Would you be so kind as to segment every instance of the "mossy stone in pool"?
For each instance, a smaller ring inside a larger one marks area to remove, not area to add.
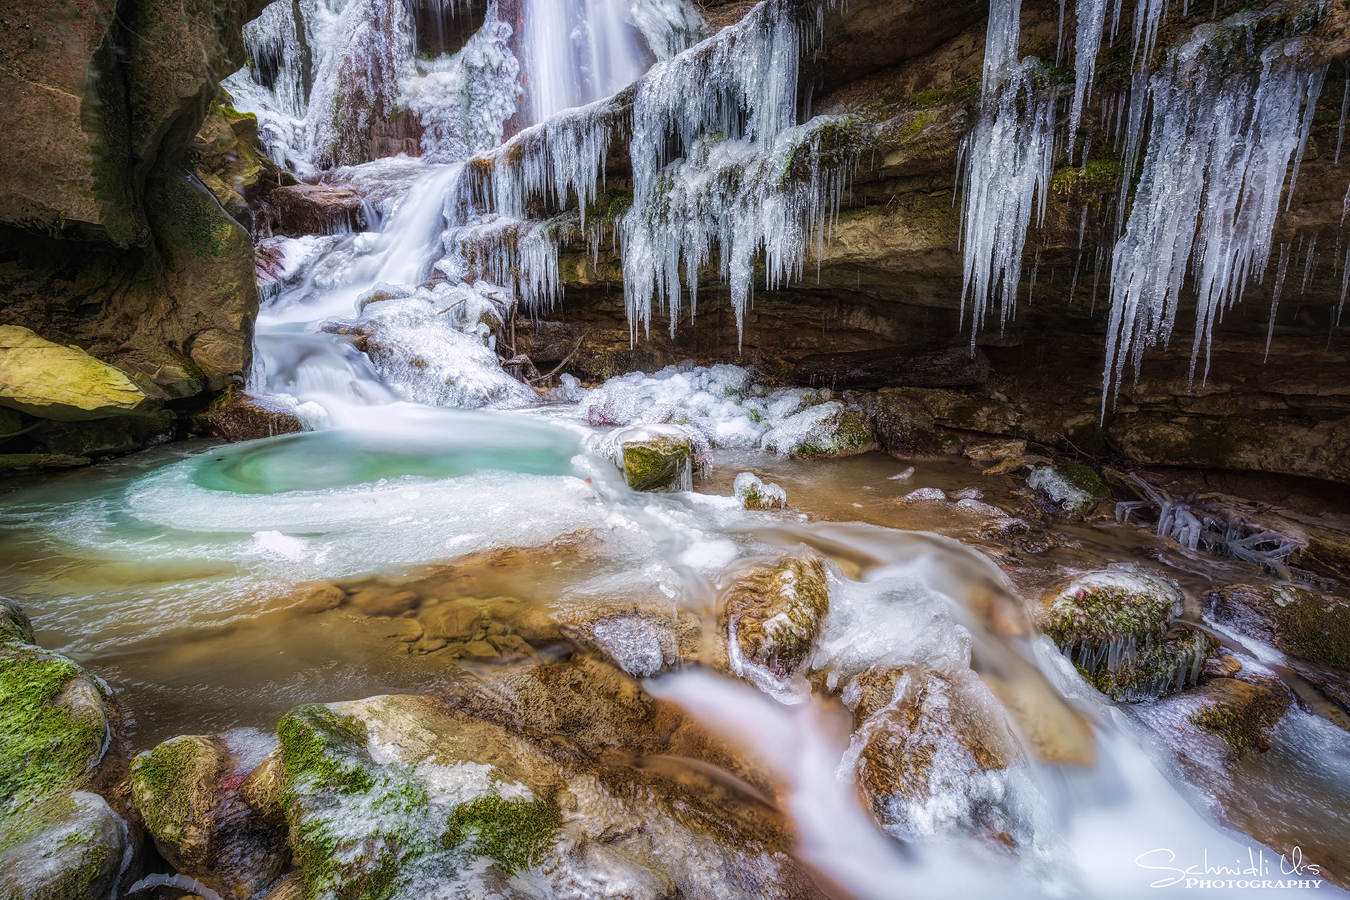
[[[689,440],[657,435],[638,441],[627,442],[622,445],[623,470],[629,486],[636,491],[655,492],[687,489],[685,482],[692,478],[693,447]]]

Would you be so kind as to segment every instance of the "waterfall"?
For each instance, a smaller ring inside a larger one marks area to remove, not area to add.
[[[1142,175],[1125,234],[1116,245],[1111,276],[1111,307],[1103,391],[1103,415],[1113,388],[1117,393],[1127,358],[1137,371],[1145,348],[1166,343],[1170,335],[1187,266],[1194,267],[1197,315],[1192,351],[1191,374],[1203,346],[1207,377],[1212,332],[1217,319],[1240,298],[1245,282],[1266,270],[1286,172],[1293,158],[1292,188],[1325,71],[1300,69],[1301,39],[1283,40],[1264,50],[1257,71],[1230,71],[1213,63],[1227,35],[1223,27],[1199,26],[1191,39],[1171,52],[1167,65],[1152,78],[1149,88],[1152,122]]]
[[[1035,58],[1017,59],[1021,0],[991,0],[979,110],[973,128],[962,143],[963,217],[961,240],[963,255],[962,318],[967,295],[972,303],[972,348],[985,319],[986,309],[997,293],[1002,325],[1015,310],[1025,239],[1034,211],[1043,215],[1053,162],[1055,102],[1051,92],[1037,89],[1036,79],[1042,65]]]

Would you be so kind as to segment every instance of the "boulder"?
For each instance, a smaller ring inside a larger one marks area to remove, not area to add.
[[[942,673],[911,667],[895,669],[873,667],[850,680],[842,696],[854,715],[855,730],[844,762],[850,766],[868,809],[884,831],[901,840],[912,841],[952,833],[973,835],[1003,849],[1017,849],[1035,838],[1025,810],[1018,806],[1012,771],[1024,761],[1005,723],[998,703],[972,672]]]
[[[5,597],[0,597],[0,644],[35,644],[35,638],[31,623],[27,615],[19,604]]]
[[[1252,750],[1264,752],[1269,748],[1267,736],[1290,706],[1291,697],[1287,689],[1272,680],[1253,683],[1232,678],[1220,678],[1207,681],[1187,693],[1190,702],[1199,704],[1199,708],[1189,714],[1188,719],[1192,725],[1223,740],[1233,755],[1239,756]]]
[[[639,609],[608,611],[601,609],[598,615],[583,614],[574,621],[563,621],[560,626],[562,634],[575,645],[598,652],[613,665],[633,677],[649,677],[677,664],[681,658],[680,636],[668,613]]]
[[[74,421],[147,412],[155,405],[150,397],[124,372],[91,356],[82,350],[45,340],[27,327],[0,324],[0,404],[47,419]]]
[[[176,737],[133,759],[130,774],[132,801],[162,857],[178,871],[231,900],[247,900],[276,880],[289,860],[277,811],[268,805],[278,802],[267,791],[265,774],[253,780],[248,793],[242,787],[251,780],[234,776],[234,758],[222,738],[212,735]],[[268,772],[267,760],[254,772]]]
[[[193,140],[190,148],[195,173],[230,215],[247,229],[253,226],[253,208],[268,190],[295,180],[259,149],[258,121],[254,114],[238,112],[229,105],[231,99],[222,93],[211,104],[206,118]]]
[[[664,426],[649,426],[622,431],[619,441],[619,452],[622,470],[629,487],[636,491],[655,492],[691,490],[696,449],[690,437],[681,429]]]
[[[1040,623],[1043,630],[1095,688],[1118,700],[1149,700],[1196,682],[1207,660],[1217,648],[1217,642],[1202,632],[1172,625],[1182,611],[1183,597],[1175,582],[1124,564],[1080,577],[1046,594]]]
[[[811,557],[805,559],[787,558],[772,564],[759,565],[739,575],[726,592],[721,621],[729,636],[729,655],[732,671],[745,676],[750,666],[769,673],[776,679],[787,679],[801,671],[809,659],[817,636],[829,609],[828,574],[820,558]]]
[[[1202,596],[1203,609],[1208,618],[1277,648],[1292,657],[1323,666],[1350,671],[1350,601],[1288,585],[1238,584],[1207,591]]]
[[[1110,491],[1091,469],[1085,466],[1066,467],[1062,469],[1050,466],[1033,467],[1026,483],[1045,501],[1043,505],[1054,511],[1084,515],[1096,508],[1098,500],[1110,496]]]
[[[253,440],[304,431],[304,425],[293,409],[267,399],[257,398],[232,387],[215,400],[208,409],[197,418],[198,429],[234,442]]]
[[[90,465],[93,459],[87,457],[77,457],[55,454],[28,453],[24,454],[0,454],[0,473],[8,474],[35,471],[52,468],[72,468]]]
[[[884,388],[876,394],[873,410],[877,439],[882,448],[892,456],[903,459],[937,456],[949,452],[954,446],[953,442],[945,440],[937,426],[933,417],[923,405],[903,392]]]
[[[177,431],[177,415],[171,410],[159,410],[149,415],[130,417],[125,416],[84,422],[52,422],[44,425],[33,433],[33,439],[45,447],[50,454],[72,457],[95,457],[138,450],[172,441]]]
[[[876,449],[876,442],[872,426],[864,411],[830,400],[809,407],[788,417],[762,438],[762,449],[799,458],[817,458],[850,456]]]
[[[363,230],[366,226],[364,204],[361,196],[351,189],[320,184],[297,184],[277,188],[269,193],[267,214],[271,233],[294,237],[316,234],[333,234]]]
[[[78,791],[59,795],[27,811],[15,831],[0,827],[0,900],[114,900],[126,886],[126,869],[132,855],[132,839],[126,822],[97,794]]]
[[[517,894],[508,881],[518,874],[557,893],[590,893],[598,879],[622,878],[626,897],[819,897],[785,853],[783,822],[764,804],[716,790],[700,790],[640,766],[600,763],[579,739],[587,730],[581,721],[606,709],[594,693],[570,703],[581,717],[546,737],[534,729],[540,717],[561,714],[529,704],[525,720],[517,719],[512,690],[526,680],[562,698],[578,686],[572,679],[553,680],[570,667],[542,666],[534,678],[517,673],[514,681],[478,688],[455,705],[430,697],[391,696],[292,711],[278,726],[284,756],[292,843],[308,895],[423,897],[434,889]]]

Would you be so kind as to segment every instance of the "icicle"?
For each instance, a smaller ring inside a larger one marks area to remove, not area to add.
[[[1247,279],[1267,267],[1282,185],[1291,159],[1306,140],[1324,70],[1300,71],[1296,65],[1303,42],[1294,39],[1274,44],[1262,54],[1260,72],[1247,76],[1213,71],[1212,42],[1222,34],[1216,25],[1195,28],[1192,39],[1172,52],[1167,66],[1150,81],[1152,124],[1143,171],[1126,232],[1116,245],[1112,264],[1111,309],[1102,402],[1103,416],[1114,385],[1117,390],[1127,360],[1132,362],[1137,375],[1145,348],[1165,343],[1171,333],[1187,263],[1194,263],[1197,312],[1190,376],[1203,346],[1207,378],[1210,355],[1210,336],[1219,313],[1231,306]]]
[[[1344,63],[1345,75],[1345,81],[1341,111],[1338,129],[1338,139],[1333,164],[1338,164],[1344,138],[1347,116],[1350,112],[1350,60]]]
[[[1268,357],[1276,321],[1279,303],[1285,280],[1290,246],[1287,242],[1281,245],[1276,278],[1272,296],[1272,303],[1265,352],[1263,363]]]
[[[1309,244],[1305,257],[1304,268],[1304,272],[1300,289],[1300,295],[1304,294],[1315,276],[1316,256],[1316,245],[1318,235],[1314,234]]]
[[[979,112],[972,130],[963,141],[964,170],[962,244],[963,253],[962,324],[966,296],[972,301],[971,342],[973,348],[989,304],[998,293],[1001,324],[1005,324],[1015,307],[1027,230],[1035,210],[1043,215],[1053,161],[1054,137],[1054,100],[1050,93],[1036,90],[1033,75],[1041,65],[1031,57],[1020,63],[1016,59],[1019,28],[1020,0],[993,0],[989,20]]]
[[[1095,65],[1103,31],[1107,4],[1112,0],[1077,0],[1077,23],[1075,39],[1075,83],[1074,94],[1070,109],[1070,122],[1067,139],[1072,143],[1078,131],[1082,112],[1090,96],[1095,72]]]
[[[1342,288],[1335,318],[1335,326],[1339,327],[1343,310],[1346,302],[1347,292],[1350,288],[1350,247],[1347,247],[1346,256],[1342,268]]]

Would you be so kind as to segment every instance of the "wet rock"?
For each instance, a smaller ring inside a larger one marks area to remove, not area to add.
[[[777,679],[786,679],[799,672],[808,660],[823,621],[829,610],[828,577],[823,561],[813,557],[806,559],[789,558],[772,565],[761,565],[738,576],[726,593],[722,619],[729,636],[729,653],[732,669],[740,676],[751,666],[764,670]]]
[[[35,638],[30,619],[20,605],[6,597],[0,597],[0,644],[16,643],[21,644],[35,644]]]
[[[351,597],[351,605],[364,615],[375,617],[390,617],[397,616],[421,606],[422,599],[416,592],[404,590],[389,590],[375,587],[359,591]]]
[[[90,457],[77,457],[49,454],[0,454],[0,472],[9,473],[19,473],[49,469],[82,467],[92,464]]]
[[[130,857],[132,839],[126,822],[97,794],[78,791],[55,797],[25,810],[19,821],[11,821],[0,827],[0,897],[4,900],[108,900],[119,896],[128,883],[125,870]]]
[[[541,666],[458,697],[459,707],[434,698],[393,696],[293,711],[278,725],[285,761],[293,845],[308,895],[363,896],[372,890],[408,899],[457,888],[514,895],[507,880],[518,872],[558,893],[588,893],[598,881],[622,878],[629,896],[653,899],[675,895],[694,897],[817,896],[782,850],[786,835],[777,814],[763,804],[698,790],[642,766],[600,763],[580,740],[592,729],[584,721],[607,712],[595,690],[595,662],[580,665]],[[565,702],[561,709],[514,701],[527,683]],[[543,716],[564,727],[536,730]],[[568,701],[583,684],[592,689]]]
[[[298,874],[287,877],[267,894],[264,900],[305,900],[305,882]]]
[[[906,842],[952,832],[975,835],[1003,848],[1016,849],[1034,838],[1031,825],[1017,809],[1010,767],[1021,763],[1020,752],[1003,722],[999,705],[970,670],[948,675],[911,666],[898,669],[871,668],[854,678],[844,689],[843,698],[854,714],[855,730],[844,762],[851,767],[867,807],[884,830]]]
[[[1320,594],[1293,586],[1238,584],[1205,592],[1201,597],[1205,613],[1208,618],[1277,648],[1292,657],[1332,668],[1350,670],[1350,602],[1338,597]]]
[[[210,105],[207,115],[191,145],[194,171],[229,214],[247,228],[254,226],[252,208],[269,189],[295,181],[260,150],[257,117],[250,113],[241,113],[230,107],[226,96],[219,96]]]
[[[1222,739],[1234,755],[1241,755],[1251,750],[1266,751],[1269,747],[1266,737],[1292,703],[1288,691],[1273,683],[1251,683],[1230,678],[1207,681],[1189,693],[1191,702],[1198,701],[1203,705],[1187,717],[1192,725]]]
[[[870,404],[878,442],[885,451],[894,457],[904,459],[937,456],[951,452],[960,444],[945,438],[925,406],[903,392],[890,389],[881,389]]]
[[[1178,587],[1169,580],[1130,566],[1114,566],[1104,571],[1087,574],[1046,595],[1041,627],[1094,687],[1117,700],[1150,700],[1195,682],[1218,644],[1202,632],[1171,625],[1182,612],[1183,599]]]
[[[151,410],[157,404],[127,374],[77,348],[45,340],[27,327],[0,324],[0,404],[47,419],[74,421],[133,414]]]
[[[133,759],[130,774],[132,800],[162,857],[177,870],[227,898],[246,900],[277,878],[288,859],[281,832],[240,798],[243,778],[233,778],[233,757],[222,738],[212,735],[176,737]],[[266,792],[255,788],[255,793],[263,797]]]
[[[609,613],[562,625],[562,634],[575,644],[597,651],[618,668],[633,677],[648,677],[676,664],[680,660],[679,642],[669,617],[637,609]]]
[[[1026,483],[1056,510],[1084,515],[1092,511],[1096,506],[1099,499],[1109,496],[1110,492],[1092,470],[1080,465],[1062,470],[1049,466],[1033,468]]]
[[[299,585],[295,594],[297,601],[291,608],[301,612],[312,613],[323,612],[340,606],[347,600],[347,594],[341,587],[332,584]]]
[[[292,409],[251,396],[236,388],[230,388],[213,402],[207,411],[198,417],[198,427],[207,433],[219,436],[233,442],[253,440],[304,431],[304,424]]]
[[[695,448],[690,438],[678,430],[668,434],[650,427],[641,429],[642,435],[620,442],[621,467],[628,485],[634,490],[651,492],[691,490]]]
[[[276,188],[267,197],[269,222],[273,233],[293,237],[315,234],[323,235],[365,230],[366,224],[363,199],[356,192],[350,189],[318,184],[299,184]]]
[[[176,434],[177,416],[172,410],[161,410],[142,416],[109,418],[85,422],[54,422],[44,425],[33,433],[33,438],[52,454],[74,457],[93,457],[139,450],[171,441]]]
[[[746,472],[737,475],[733,484],[734,495],[741,501],[743,508],[750,510],[760,510],[783,509],[786,504],[786,491],[775,483],[765,484],[760,478],[752,473]]]
[[[419,619],[427,639],[460,642],[481,640],[487,636],[488,622],[479,607],[461,599],[440,603],[421,613]]]
[[[866,452],[876,448],[876,441],[871,423],[863,410],[846,406],[838,401],[829,400],[809,407],[788,417],[762,438],[762,449],[799,458],[845,457]]]

